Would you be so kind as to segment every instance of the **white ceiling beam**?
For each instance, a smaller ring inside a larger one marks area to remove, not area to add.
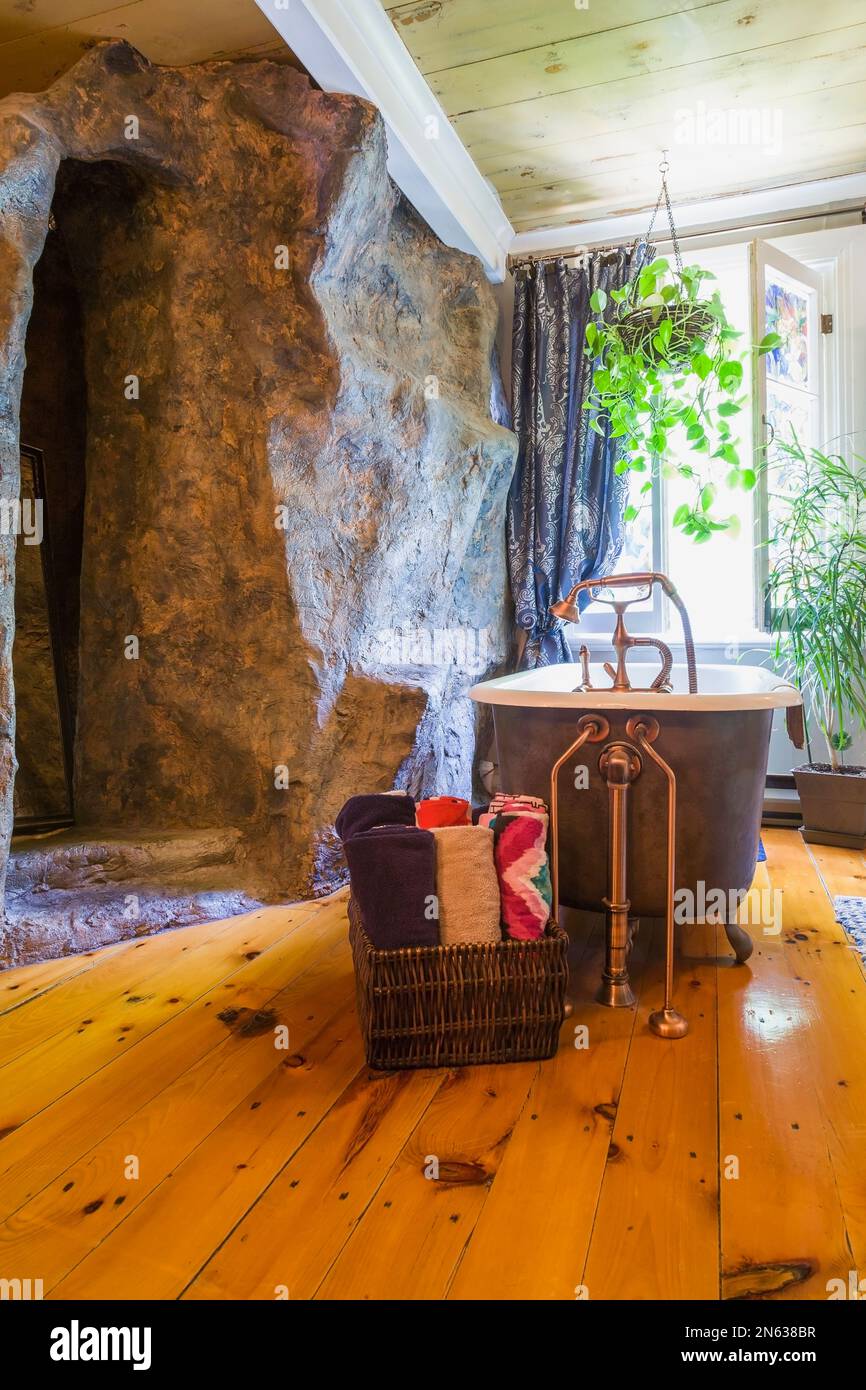
[[[830,214],[842,207],[861,205],[866,201],[866,174],[855,174],[673,205],[677,232],[693,235],[768,222],[778,223],[798,216]],[[611,216],[607,218],[520,233],[515,236],[509,249],[511,257],[542,255],[610,242],[630,241],[646,234],[651,208],[637,213]],[[666,216],[662,208],[653,233],[658,241],[666,240],[668,235]]]
[[[388,134],[388,169],[395,182],[444,243],[479,256],[490,279],[501,282],[505,274],[507,253],[512,249],[514,231],[496,193],[475,164],[390,21],[378,0],[255,0],[262,12],[324,90],[355,94],[372,102],[383,115]]]

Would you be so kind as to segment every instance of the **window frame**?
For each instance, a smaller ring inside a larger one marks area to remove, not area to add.
[[[824,286],[822,274],[804,259],[796,258],[770,241],[754,240],[749,245],[749,263],[752,343],[759,343],[766,333],[766,269],[774,270],[811,290],[814,296],[810,311],[817,389],[806,393],[815,397],[819,437],[825,438],[825,394],[826,366],[822,340],[821,317],[827,311],[824,305]],[[771,631],[772,615],[766,589],[769,572],[769,546],[770,530],[768,481],[765,470],[760,470],[755,491],[754,538],[754,609],[756,630]],[[751,379],[753,442],[756,458],[762,449],[773,442],[767,439],[767,360],[753,353]]]
[[[629,608],[628,628],[637,635],[657,635],[666,629],[669,617],[667,600],[658,585],[653,585],[648,609]],[[652,539],[652,557],[651,569],[665,571],[666,546],[665,539],[664,490],[660,485],[661,480],[654,461],[653,466],[653,489],[650,495]],[[579,637],[582,633],[593,638],[611,634],[614,619],[609,605],[592,603],[581,617],[580,624],[569,624],[566,637],[571,646],[582,644]]]
[[[833,313],[833,331],[817,335],[821,349],[818,400],[821,439],[829,446],[844,436],[850,413],[850,384],[839,370],[851,334],[849,254],[845,246],[823,250],[809,246],[809,241],[830,229],[817,229],[801,234],[750,240],[745,273],[749,274],[750,326],[753,341],[760,341],[757,298],[762,285],[757,272],[768,262],[808,284],[807,275],[815,280],[818,323],[822,314]],[[748,648],[772,641],[765,597],[769,520],[766,478],[760,478],[754,494],[754,630],[741,638]],[[657,472],[651,498],[653,549],[651,568],[667,572],[668,548],[666,541],[669,522],[667,488]],[[651,609],[645,612],[630,610],[628,625],[636,634],[658,636],[670,642],[679,635],[672,631],[670,605],[656,585]],[[579,625],[569,625],[566,638],[575,652],[585,636],[591,645],[611,632],[611,615],[593,603],[584,614]],[[765,397],[759,397],[757,377],[762,361],[755,356],[749,387],[752,404],[752,438],[763,444]],[[716,245],[709,242],[700,249],[711,253],[731,244],[724,239]]]

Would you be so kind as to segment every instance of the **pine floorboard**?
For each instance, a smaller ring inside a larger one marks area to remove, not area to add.
[[[851,852],[806,847],[794,831],[767,830],[750,901],[755,909],[775,894],[776,916],[750,927],[756,948],[747,966],[736,966],[720,927],[683,928],[678,943],[677,1002],[692,1024],[686,1039],[665,1043],[648,1032],[647,1016],[661,1001],[664,938],[659,924],[642,924],[631,960],[636,1006],[611,1012],[594,1002],[602,945],[600,932],[574,927],[571,957],[573,1013],[563,1026],[558,1054],[546,1063],[379,1075],[366,1067],[355,1015],[344,893],[0,974],[0,1277],[42,1279],[46,1298],[154,1299],[827,1299],[827,1281],[866,1265],[866,971],[832,911],[833,895],[866,891],[866,861]]]

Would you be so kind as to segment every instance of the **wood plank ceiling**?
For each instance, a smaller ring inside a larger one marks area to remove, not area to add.
[[[382,0],[393,24],[481,170],[497,191],[516,230],[523,231],[640,210],[656,201],[660,150],[669,150],[674,201],[687,201],[863,171],[866,166],[866,4],[858,0],[588,0]]]
[[[302,67],[253,0],[128,0],[122,4],[100,6],[99,0],[0,0],[0,97],[15,91],[42,91],[97,41],[109,38],[125,38],[154,63],[178,65],[237,57],[267,57]]]

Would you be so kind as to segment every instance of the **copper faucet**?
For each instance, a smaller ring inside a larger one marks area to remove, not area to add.
[[[654,584],[659,584],[679,612],[684,634],[689,693],[697,693],[697,669],[691,626],[685,606],[670,579],[660,572],[645,572],[584,579],[575,584],[566,596],[550,607],[550,612],[563,620],[578,623],[581,616],[576,600],[581,591],[589,591],[591,599],[611,603],[617,616],[612,642],[617,655],[616,669],[607,662],[604,668],[611,677],[614,690],[648,689],[652,691],[669,691],[673,658],[669,647],[659,639],[633,636],[626,631],[624,620],[625,609],[633,603],[643,601],[648,598]],[[662,659],[662,667],[650,687],[636,688],[631,686],[626,669],[626,652],[635,647],[655,647]],[[623,587],[636,588],[642,591],[630,599],[599,599],[596,591]],[[580,653],[584,677],[582,689],[590,689],[587,648],[582,647]]]

